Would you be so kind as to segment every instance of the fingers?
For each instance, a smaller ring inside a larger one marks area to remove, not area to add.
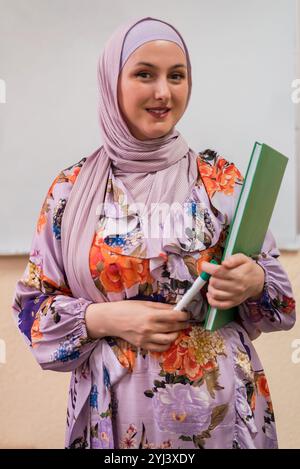
[[[147,341],[142,344],[141,345],[142,348],[149,351],[154,352],[163,352],[168,350],[174,341],[178,338],[179,334],[178,330],[177,332],[163,333],[158,333],[152,334],[152,335]]]
[[[142,303],[147,307],[157,310],[157,314],[155,311],[155,320],[164,322],[168,321],[171,322],[182,321],[186,321],[190,319],[191,315],[189,312],[183,311],[174,311],[174,306],[176,305],[166,303],[146,301],[138,301],[140,307]]]
[[[214,265],[209,263],[205,261],[203,261],[201,267],[203,271],[209,273],[211,276],[210,280],[214,279],[229,280],[231,281],[235,279],[235,272],[232,270],[236,267],[238,267],[238,265],[234,264],[229,269],[229,264],[222,263],[222,265]]]
[[[208,304],[209,302],[210,306],[220,309],[228,309],[240,303],[233,303],[232,300],[225,301],[217,300],[211,297],[208,292],[207,296]]]
[[[224,265],[226,267],[231,269],[243,264],[247,262],[249,262],[249,258],[245,255],[242,253],[237,253],[230,256],[230,257],[223,261],[222,260],[222,265]]]
[[[157,334],[153,334],[150,340],[151,342],[159,345],[169,345],[176,340],[179,334],[178,332],[169,332],[171,333]]]
[[[239,287],[232,288],[232,286],[225,291],[214,288],[213,286],[209,284],[207,294],[207,300],[210,306],[221,309],[227,309],[233,307],[233,298],[236,304],[240,304],[242,302],[238,288]]]
[[[201,270],[211,275],[214,275],[220,269],[220,265],[213,264],[206,261],[202,261],[201,266]]]
[[[151,352],[156,352],[161,353],[166,351],[170,348],[170,344],[166,345],[159,345],[155,343],[150,343],[144,348],[147,350]]]
[[[227,290],[228,291],[221,290],[214,288],[210,285],[209,284],[208,291],[208,292],[211,298],[212,298],[215,300],[225,301],[230,299],[232,296],[232,292]]]
[[[191,316],[191,313],[186,311],[176,311],[173,309],[175,305],[172,305],[172,309],[169,311],[162,311],[157,313],[156,320],[159,322],[166,322],[170,323],[181,322],[185,322],[189,320]]]
[[[215,284],[209,284],[207,290],[211,297],[217,300],[227,300],[232,297],[232,295],[236,292],[234,291],[233,290],[232,285],[228,285],[228,287],[226,288],[218,288],[218,286],[215,287]]]
[[[208,289],[211,287],[212,287],[219,290],[226,291],[231,287],[232,287],[232,281],[226,279],[222,279],[214,277],[209,278]]]
[[[220,272],[222,267],[222,266],[227,268],[228,269],[232,269],[237,267],[247,262],[249,262],[249,257],[245,255],[242,253],[236,253],[227,258],[228,259],[223,260],[221,266],[212,264],[206,261],[201,262],[201,266],[202,270],[212,275],[216,275],[215,274]]]
[[[164,333],[180,331],[188,328],[190,325],[188,321],[179,321],[181,322],[176,321],[176,322],[158,322],[155,328],[157,333]]]

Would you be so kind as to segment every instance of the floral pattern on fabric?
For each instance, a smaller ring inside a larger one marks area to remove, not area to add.
[[[67,415],[66,448],[77,448],[273,448],[277,447],[275,420],[268,384],[262,366],[251,341],[262,333],[290,329],[295,323],[295,302],[290,282],[278,259],[280,254],[271,233],[267,233],[261,253],[256,260],[265,271],[264,292],[257,301],[239,305],[239,318],[213,334],[204,330],[203,323],[207,310],[206,285],[195,297],[188,307],[192,317],[190,327],[182,331],[166,353],[151,353],[137,348],[117,337],[107,337],[100,340],[89,340],[85,323],[85,311],[92,301],[73,297],[64,270],[61,251],[61,223],[70,192],[86,159],[79,162],[62,171],[51,184],[41,208],[25,272],[17,284],[13,306],[16,322],[37,361],[43,369],[72,372]],[[213,151],[207,150],[197,157],[198,178],[183,207],[192,218],[192,228],[187,228],[181,237],[163,237],[149,242],[145,236],[142,214],[131,210],[125,187],[111,172],[105,197],[117,209],[99,218],[90,250],[89,262],[91,275],[97,288],[112,302],[130,299],[176,304],[201,271],[201,263],[212,259],[221,260],[229,227],[243,182],[243,177],[235,165]],[[120,227],[129,225],[129,230],[115,230],[117,218]],[[160,229],[164,235],[163,223]]]

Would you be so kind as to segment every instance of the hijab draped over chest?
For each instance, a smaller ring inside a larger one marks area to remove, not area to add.
[[[163,137],[141,141],[135,138],[130,132],[120,112],[117,96],[117,87],[119,75],[130,54],[144,43],[154,40],[167,40],[175,42],[183,49],[187,59],[189,91],[186,107],[190,99],[192,83],[191,78],[191,65],[188,51],[182,36],[174,27],[163,21],[146,17],[119,28],[106,44],[98,64],[99,100],[99,121],[103,141],[103,145],[87,158],[78,176],[70,194],[63,217],[61,235],[63,261],[68,283],[74,297],[85,298],[95,302],[108,301],[107,297],[94,285],[89,266],[89,253],[95,232],[95,228],[103,209],[109,175],[112,170],[115,178],[121,179],[123,185],[136,203],[144,203],[147,210],[153,203],[183,203],[197,178],[196,153],[190,149],[181,134],[174,127]]]

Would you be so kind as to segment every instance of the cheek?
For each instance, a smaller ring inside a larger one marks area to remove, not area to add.
[[[188,95],[188,88],[187,86],[183,88],[180,94],[180,98],[183,108],[185,107],[187,101]]]
[[[142,90],[135,86],[136,87],[132,86],[131,87],[127,87],[125,91],[124,89],[123,100],[124,108],[129,112],[135,112],[139,109],[140,109],[142,105],[145,100],[145,91]]]
[[[173,102],[176,106],[175,107],[176,114],[180,116],[184,111],[186,107],[187,100],[188,94],[188,88],[186,87],[182,87],[179,91],[179,88],[176,93],[173,94]]]
[[[122,96],[120,100],[119,98],[119,105],[122,112],[122,114],[125,119],[125,121],[130,122],[133,118],[134,120],[136,109],[136,99],[135,94],[132,89],[131,89],[127,87],[126,89],[122,88]]]
[[[132,107],[132,101],[133,103],[135,93],[134,92],[134,88],[130,82],[124,79],[120,82],[118,90],[118,96],[119,104],[122,109],[123,113],[127,113],[125,112]]]

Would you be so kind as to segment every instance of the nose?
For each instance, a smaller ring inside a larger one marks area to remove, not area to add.
[[[170,99],[171,95],[171,93],[169,85],[166,79],[162,78],[158,80],[157,81],[155,85],[155,99],[160,100],[162,100],[166,102]]]

